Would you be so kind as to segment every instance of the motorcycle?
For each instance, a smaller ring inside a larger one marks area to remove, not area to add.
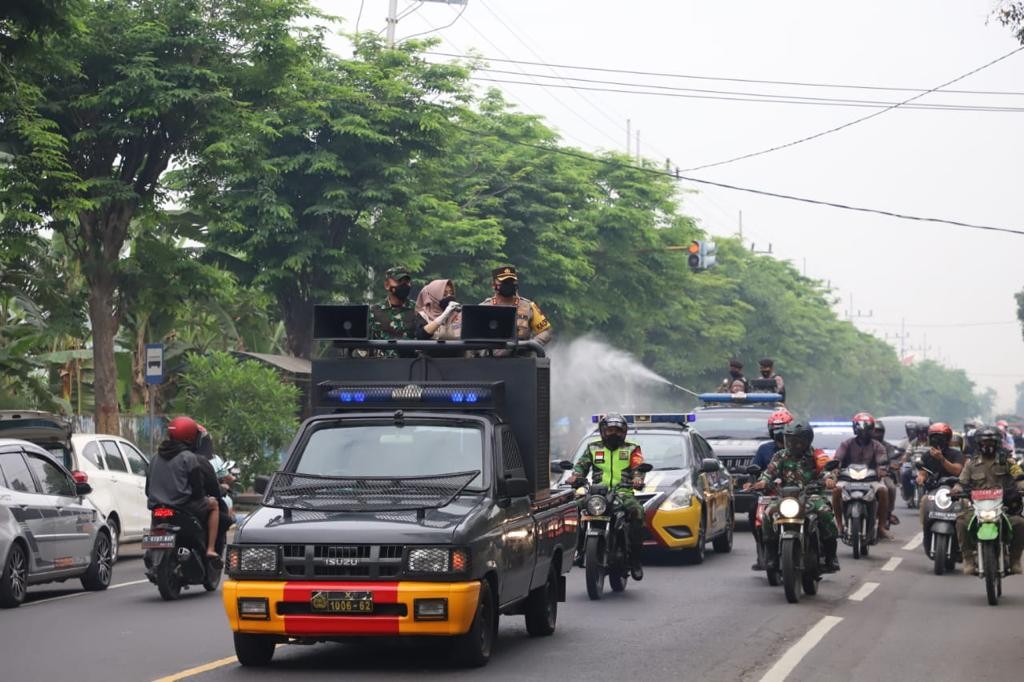
[[[917,474],[923,467],[923,456],[928,453],[928,448],[914,447],[911,451],[907,461],[901,467],[901,476],[905,471],[909,478],[909,487],[903,484],[903,497],[907,504],[908,508],[915,509],[920,507],[922,497],[926,492],[923,487],[917,483]],[[907,479],[901,478],[901,481]]]
[[[877,472],[863,464],[853,464],[839,472],[839,480],[842,484],[842,511],[844,526],[842,541],[853,548],[853,556],[856,560],[868,554],[868,546],[877,543],[877,527],[878,503],[874,486],[879,480]]]
[[[766,514],[775,536],[765,542],[766,564],[770,569],[780,571],[786,598],[789,603],[799,602],[801,588],[806,595],[817,594],[818,583],[825,572],[824,554],[819,532],[817,514],[809,504],[809,499],[821,493],[823,488],[817,484],[810,484],[802,489],[798,487],[783,487],[780,492],[780,501],[770,514]],[[833,461],[826,464],[826,471],[833,470],[839,465]]]
[[[958,478],[954,476],[947,476],[937,480],[929,471],[930,477],[926,484],[928,491],[922,501],[925,507],[924,541],[922,545],[927,556],[933,560],[933,571],[935,575],[942,575],[947,571],[954,570],[957,563],[963,560],[955,529],[955,522],[962,509],[962,502],[952,497],[952,487],[957,484]]]
[[[973,508],[973,513],[968,521],[967,532],[972,533],[976,539],[977,553],[977,575],[985,580],[988,604],[996,606],[1002,593],[1002,578],[1010,574],[1011,562],[1009,554],[1012,527],[1008,518],[1008,510],[1004,503],[1004,491],[1000,489],[971,490],[965,487],[962,496],[969,495]]]
[[[613,592],[623,592],[626,588],[629,576],[629,561],[628,520],[622,504],[622,494],[616,489],[600,482],[599,477],[588,485],[584,482],[586,493],[583,499],[580,519],[581,539],[584,543],[584,565],[588,597],[592,600],[598,600],[602,598],[606,576]],[[645,463],[637,467],[637,472],[644,474],[653,468],[651,464]]]
[[[151,525],[142,540],[143,557],[147,578],[157,586],[161,597],[168,602],[178,598],[182,589],[188,590],[191,585],[202,585],[206,591],[216,591],[220,583],[222,568],[219,558],[207,558],[206,553],[206,531],[199,519],[190,513],[169,507],[161,506],[152,510]]]

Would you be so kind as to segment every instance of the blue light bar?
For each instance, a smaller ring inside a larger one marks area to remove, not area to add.
[[[623,416],[627,423],[634,424],[659,423],[691,423],[697,421],[697,415],[694,413],[660,413],[656,414],[627,414]],[[601,418],[606,415],[600,414],[592,415],[592,423],[598,424]]]
[[[705,393],[699,394],[698,398],[703,402],[732,403],[746,404],[761,403],[774,403],[783,401],[782,395],[777,393],[741,393]]]
[[[410,384],[398,387],[341,387],[328,390],[324,395],[324,400],[346,404],[361,403],[372,403],[378,405],[391,403],[464,404],[474,405],[491,400],[494,396],[490,386],[450,387],[422,386]]]

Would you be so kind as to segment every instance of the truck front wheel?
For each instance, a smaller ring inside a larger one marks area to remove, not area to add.
[[[548,636],[554,633],[556,626],[558,603],[558,574],[553,564],[548,573],[547,582],[543,586],[532,591],[527,600],[525,607],[525,619],[527,631],[530,636]]]
[[[487,579],[482,579],[476,614],[469,631],[465,634],[457,637],[454,644],[454,656],[463,665],[467,667],[480,667],[487,664],[489,660],[498,629],[498,614],[490,583]]]

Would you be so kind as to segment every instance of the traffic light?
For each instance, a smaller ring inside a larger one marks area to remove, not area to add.
[[[688,248],[688,264],[691,270],[697,271],[709,269],[715,265],[717,260],[717,249],[716,244],[712,241],[701,241],[693,240]]]

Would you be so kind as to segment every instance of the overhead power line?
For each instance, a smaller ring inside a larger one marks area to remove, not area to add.
[[[895,103],[886,101],[807,97],[759,93],[697,89],[572,78],[557,76],[561,80],[622,86],[627,88],[616,88],[505,79],[473,76],[476,81],[518,85],[563,88],[611,93],[725,101],[863,108],[891,109]],[[904,109],[996,113],[1024,113],[1024,107],[1010,107],[951,104],[907,104]],[[479,69],[484,72],[550,79],[557,77],[544,74],[487,69]],[[638,87],[657,89],[655,91],[635,89]],[[718,93],[714,94],[693,94],[689,93]]]
[[[994,65],[1024,50],[1024,45],[944,83],[910,97],[883,109],[834,127],[779,145],[715,162],[688,168],[684,172],[691,172],[729,164],[763,155],[791,147],[835,133],[884,114],[951,85]]]
[[[807,82],[697,75],[577,65],[555,64],[545,62],[483,56],[468,54],[429,51],[425,54],[447,57],[467,59],[480,59],[487,62],[508,63],[531,66],[540,66],[563,69],[595,72],[614,73],[678,79],[731,82],[753,84],[780,85],[804,87],[879,91],[927,93],[929,88],[893,87],[869,85]],[[1024,91],[1003,91],[943,89],[942,93],[1003,96],[1024,96]]]
[[[918,216],[881,209],[849,205],[838,202],[815,199],[754,188],[713,181],[661,170],[624,163],[612,158],[601,158],[565,149],[527,142],[508,138],[493,131],[483,131],[456,124],[452,124],[457,128],[473,135],[493,135],[508,143],[538,150],[547,153],[557,154],[595,163],[633,170],[656,176],[669,177],[677,180],[763,196],[849,211],[879,215],[906,220],[942,224],[964,228],[1012,234],[1024,236],[1024,229],[1017,229],[964,222],[950,219]]]
[[[459,21],[468,6],[468,3],[462,5],[461,9],[452,20],[452,21],[445,25],[440,27],[432,27],[430,30],[410,35],[401,39],[404,41],[413,38],[445,30],[451,27]]]

